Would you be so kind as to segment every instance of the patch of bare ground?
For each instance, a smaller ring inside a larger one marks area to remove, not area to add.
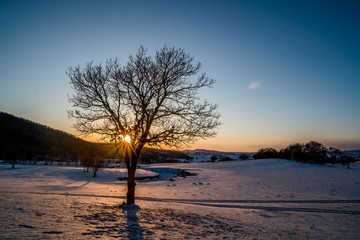
[[[277,239],[282,238],[291,239],[294,233],[288,233],[285,231],[279,233],[266,228],[260,228],[252,227],[235,220],[226,218],[216,215],[201,215],[167,208],[159,209],[141,208],[137,206],[126,207],[116,206],[93,205],[87,207],[85,215],[76,215],[75,218],[88,226],[87,231],[80,233],[85,236],[96,236],[102,238],[118,238],[127,237],[130,239]]]
[[[170,208],[141,208],[137,206],[126,206],[116,205],[117,199],[111,202],[109,198],[96,197],[95,199],[87,196],[73,196],[45,194],[7,193],[1,192],[0,197],[0,239],[140,239],[253,239],[344,239],[317,230],[313,222],[308,229],[294,228],[287,226],[275,226],[260,222],[264,219],[270,219],[278,217],[281,212],[276,211],[252,210],[254,215],[258,215],[256,223],[252,223],[246,220],[245,215],[236,219],[231,219],[218,214],[212,214],[194,213],[189,211]]]
[[[244,234],[243,227],[239,224],[224,218],[220,218],[208,215],[204,216],[191,213],[185,213],[177,210],[169,209],[152,209],[146,208],[142,209],[136,206],[126,207],[112,207],[95,205],[97,206],[88,206],[86,215],[76,215],[75,218],[83,222],[87,225],[93,227],[82,233],[82,235],[105,236],[114,238],[127,236],[131,239],[190,239],[201,238],[234,239]]]

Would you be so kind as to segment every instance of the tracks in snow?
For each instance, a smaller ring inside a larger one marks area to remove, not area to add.
[[[360,209],[360,199],[348,200],[216,200],[194,199],[178,199],[162,198],[144,197],[138,196],[137,200],[147,201],[162,202],[175,203],[188,204],[206,207],[227,208],[271,211],[284,212],[320,213],[335,214],[360,215],[360,210],[349,210],[339,209],[338,205],[346,206],[350,204],[352,205],[356,205],[356,209]],[[49,195],[58,195],[80,197],[114,198],[125,200],[125,197],[117,196],[101,195],[87,194],[65,193],[43,192],[17,192],[5,191],[0,193],[9,194],[26,194]],[[296,205],[287,207],[283,205],[281,206],[268,206],[271,205],[276,205],[279,204],[287,204]],[[309,204],[313,206],[304,207]],[[336,207],[332,205],[336,203]],[[326,205],[326,209],[322,207]]]

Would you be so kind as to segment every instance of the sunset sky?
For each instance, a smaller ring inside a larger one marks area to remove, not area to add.
[[[68,119],[66,110],[71,108],[67,98],[72,92],[66,70],[77,65],[85,66],[86,62],[103,63],[109,58],[117,58],[124,65],[131,54],[135,54],[141,44],[148,49],[151,54],[165,45],[184,49],[202,63],[202,71],[217,80],[214,88],[201,91],[201,96],[219,105],[222,125],[216,138],[199,141],[191,147],[227,151],[255,151],[262,147],[272,147],[279,149],[296,142],[304,143],[313,140],[342,149],[360,149],[360,0],[319,1],[266,0],[228,1],[195,0],[173,1],[79,1],[35,1],[0,0],[0,110],[74,134],[72,126],[74,119]]]

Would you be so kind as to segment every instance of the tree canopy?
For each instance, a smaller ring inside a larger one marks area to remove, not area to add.
[[[213,87],[215,80],[207,77],[205,73],[200,73],[201,63],[196,61],[187,53],[183,49],[165,46],[156,52],[154,57],[148,55],[146,48],[140,47],[136,55],[130,57],[126,65],[121,66],[117,59],[108,59],[105,65],[89,63],[82,69],[78,66],[69,69],[67,73],[74,90],[74,94],[68,98],[74,109],[69,111],[69,115],[77,120],[75,127],[79,132],[85,135],[96,133],[101,135],[104,139],[113,141],[125,154],[125,159],[129,172],[129,178],[135,171],[137,162],[144,145],[155,146],[164,145],[169,147],[187,145],[201,138],[215,137],[217,127],[221,124],[219,120],[220,114],[216,111],[218,106],[200,98],[198,90],[205,87]],[[130,136],[131,141],[124,141],[126,136]]]
[[[198,88],[207,87],[212,87],[215,82],[204,73],[199,74],[196,81],[191,77],[198,74],[201,68],[201,63],[194,63],[194,59],[182,49],[169,48],[165,46],[161,50],[156,52],[155,57],[148,56],[145,48],[141,46],[135,57],[130,55],[129,61],[125,66],[121,67],[117,60],[108,60],[105,66],[88,63],[83,70],[78,66],[74,68],[69,68],[68,74],[75,92],[69,99],[75,109],[68,112],[78,120],[75,127],[79,132],[85,135],[97,133],[108,139],[114,140],[114,137],[130,135],[133,145],[155,145],[164,144],[168,146],[178,146],[182,144],[188,144],[199,138],[213,137],[216,133],[215,128],[220,125],[219,118],[220,114],[216,110],[217,106],[206,101],[199,102]]]

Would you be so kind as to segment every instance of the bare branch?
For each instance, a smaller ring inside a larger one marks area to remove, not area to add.
[[[117,60],[108,60],[103,68],[102,64],[94,65],[91,61],[82,69],[78,66],[69,69],[67,73],[76,94],[68,98],[75,110],[68,111],[69,115],[77,120],[75,127],[79,132],[85,135],[96,133],[104,135],[109,139],[114,136],[127,134],[131,135],[133,147],[140,153],[144,145],[157,145],[164,144],[168,146],[188,145],[200,138],[206,138],[215,136],[217,127],[221,124],[219,120],[220,115],[217,111],[217,106],[206,101],[200,101],[198,90],[205,87],[213,87],[215,80],[207,77],[205,73],[199,74],[201,63],[196,63],[192,57],[182,49],[170,48],[166,46],[156,52],[154,59],[148,55],[145,48],[141,46],[135,56],[130,56],[128,63],[121,68]],[[193,80],[198,75],[197,80]]]

